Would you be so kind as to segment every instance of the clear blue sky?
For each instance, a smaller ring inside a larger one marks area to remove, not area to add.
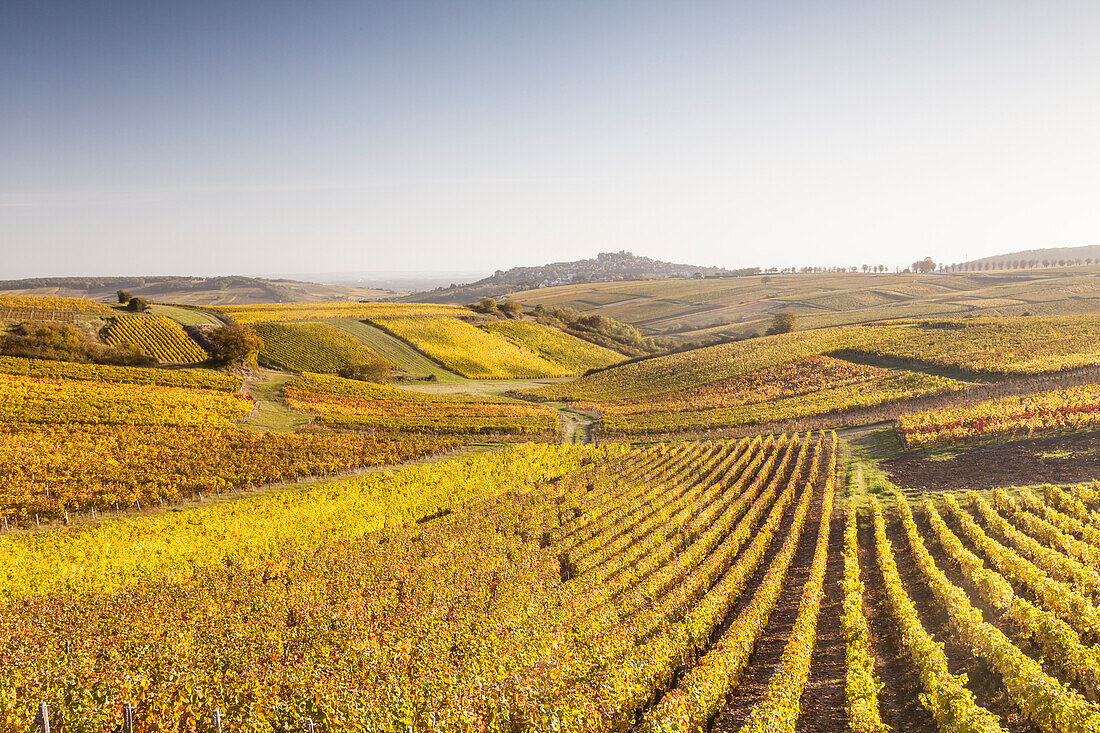
[[[0,277],[95,274],[201,274],[399,270],[486,271],[623,249],[671,260],[716,265],[903,264],[926,255],[947,262],[1030,247],[1100,243],[1100,3],[1090,2],[459,2],[41,2],[5,3],[0,15]]]

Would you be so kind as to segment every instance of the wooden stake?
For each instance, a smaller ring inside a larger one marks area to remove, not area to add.
[[[41,733],[50,733],[50,729],[48,712],[48,708],[46,702],[42,701],[39,706],[38,717],[38,722],[41,728]]]
[[[315,726],[311,718],[307,718],[307,733],[315,733]]]
[[[35,513],[36,524],[36,528],[40,529],[40,522],[39,517],[37,513]]]
[[[213,725],[214,733],[222,733],[222,717],[219,709],[215,708],[212,715],[212,721]]]
[[[133,733],[132,710],[131,704],[128,702],[123,702],[123,722],[122,733]]]

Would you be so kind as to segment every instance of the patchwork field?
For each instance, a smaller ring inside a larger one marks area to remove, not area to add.
[[[602,315],[631,324],[650,334],[665,334],[689,340],[720,333],[737,337],[763,333],[774,312],[793,311],[805,329],[860,324],[900,318],[947,318],[967,315],[992,316],[1100,314],[1100,284],[1095,266],[1007,272],[950,274],[840,273],[771,274],[759,276],[695,280],[658,280],[564,285],[514,293],[511,297],[526,306],[567,307],[586,313]]]
[[[873,423],[917,410],[923,397],[930,406],[944,403],[933,398],[951,393],[983,394],[999,381],[1011,378],[1014,391],[1027,391],[1026,378],[1092,369],[1100,362],[1100,320],[1089,317],[1065,317],[903,322],[891,325],[824,329],[723,344],[625,363],[569,381],[524,391],[523,395],[536,400],[564,401],[599,418],[608,435],[695,434],[755,424],[790,424],[816,415],[821,425],[851,425],[845,415],[863,412],[857,420]],[[1083,418],[1074,418],[1074,427],[1084,426]],[[965,396],[948,404],[967,404]],[[878,412],[868,409],[889,406]]]
[[[365,318],[357,314],[315,321],[330,305],[284,304],[250,310],[266,346],[260,357],[296,374],[237,364],[215,369],[116,366],[55,358],[96,327],[29,328],[52,358],[0,357],[0,718],[7,729],[68,732],[213,730],[258,731],[708,732],[913,731],[1093,733],[1100,723],[1100,432],[1094,432],[1100,377],[1100,320],[1088,316],[940,319],[799,331],[631,361],[534,321],[428,315]],[[405,384],[389,385],[325,374],[368,354],[392,361]],[[877,307],[909,296],[886,287],[820,298],[819,305]]]
[[[568,376],[570,372],[566,367],[552,362],[533,352],[505,338],[483,330],[456,318],[438,317],[392,317],[371,319],[374,324],[408,343],[450,370],[467,378],[482,379],[539,378]]]
[[[454,381],[462,378],[445,369],[409,344],[366,321],[351,319],[328,319],[327,322],[354,336],[366,346],[399,369],[415,377],[433,377],[440,381]]]

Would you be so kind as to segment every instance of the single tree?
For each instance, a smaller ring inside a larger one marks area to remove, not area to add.
[[[149,305],[143,298],[137,297],[133,297],[128,300],[127,309],[130,311],[141,313],[145,312],[149,310]]]
[[[781,311],[774,314],[771,324],[765,334],[770,335],[788,333],[795,331],[798,317],[796,313],[789,311]]]
[[[130,301],[133,296],[125,290],[119,289],[117,292],[118,303],[122,304],[126,304]]]
[[[488,314],[498,314],[498,308],[497,303],[494,298],[486,296],[479,299],[477,303],[467,306],[472,310],[479,313]]]
[[[507,300],[498,306],[499,311],[509,318],[514,319],[518,318],[523,314],[522,306],[516,302],[511,300]]]
[[[207,336],[208,346],[212,358],[218,363],[227,365],[240,364],[248,366],[255,366],[258,353],[263,344],[259,336],[252,328],[233,323],[225,325],[214,330]]]
[[[338,371],[338,375],[344,378],[384,384],[389,381],[391,374],[389,366],[385,362],[377,361],[347,364]]]

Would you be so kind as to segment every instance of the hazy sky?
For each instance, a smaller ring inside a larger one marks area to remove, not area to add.
[[[474,271],[577,258],[620,249],[696,265],[905,264],[926,255],[949,262],[1023,248],[1100,242],[1100,2],[978,2],[460,2],[48,2],[5,2],[0,18],[0,277],[95,274],[203,274],[396,270]]]

